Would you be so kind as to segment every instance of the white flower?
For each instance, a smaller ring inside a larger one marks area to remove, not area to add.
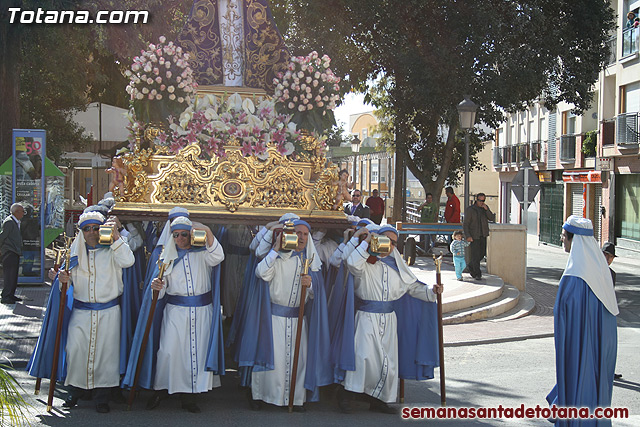
[[[175,90],[174,86],[172,85],[168,87],[167,90],[168,92],[172,94]]]
[[[305,111],[305,107],[304,105],[300,105],[299,104],[298,109],[300,112]]]
[[[160,43],[165,43],[166,39],[166,37],[164,36],[160,36],[159,39]]]
[[[255,111],[255,107],[251,99],[247,98],[242,101],[242,108],[246,114],[253,114]]]
[[[169,99],[173,101],[174,100],[176,99],[176,95],[172,93],[169,95]]]
[[[226,101],[227,108],[231,110],[237,111],[241,111],[243,102],[242,97],[237,93],[235,93],[229,97]]]
[[[218,119],[218,115],[216,111],[212,108],[206,108],[205,112],[204,113],[205,118],[209,121],[216,120]]]
[[[284,145],[284,150],[285,148],[284,155],[288,155],[287,156],[293,153],[295,149],[295,146],[290,142],[286,142]]]

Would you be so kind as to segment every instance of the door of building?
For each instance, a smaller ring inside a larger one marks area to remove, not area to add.
[[[539,240],[542,242],[559,246],[561,245],[560,237],[562,226],[564,221],[563,212],[564,205],[563,198],[564,185],[562,183],[558,184],[554,183],[541,183],[540,198],[540,231]]]

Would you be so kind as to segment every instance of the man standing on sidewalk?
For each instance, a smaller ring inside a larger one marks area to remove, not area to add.
[[[25,213],[23,206],[19,203],[14,203],[10,209],[10,215],[6,217],[2,224],[2,230],[0,234],[0,255],[2,258],[4,277],[1,304],[14,304],[22,299],[14,295],[17,287],[19,263],[22,252],[22,238],[20,230],[20,223]]]
[[[483,192],[476,195],[475,203],[465,209],[465,213],[463,227],[467,241],[471,243],[470,248],[470,261],[468,266],[469,272],[474,279],[478,280],[482,279],[482,273],[480,269],[480,263],[486,254],[486,239],[489,235],[489,230],[488,221],[495,221],[495,213],[491,212],[489,208],[485,203],[487,197]]]
[[[370,209],[370,219],[379,226],[384,216],[385,208],[385,203],[383,199],[379,197],[379,193],[377,189],[374,189],[371,196],[367,198],[366,204]]]
[[[446,203],[445,213],[444,211],[445,222],[450,223],[460,223],[460,215],[461,211],[460,206],[460,202],[458,198],[454,193],[453,187],[448,186],[450,187],[446,187],[445,192],[448,199]]]

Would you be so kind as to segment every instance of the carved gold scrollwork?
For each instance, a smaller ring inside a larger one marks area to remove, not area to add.
[[[325,210],[331,210],[335,201],[335,196],[339,188],[334,183],[338,181],[338,167],[332,164],[329,168],[325,169],[319,177],[314,186],[313,197],[315,203],[318,209]]]
[[[326,160],[323,142],[306,131],[301,131],[302,139],[301,146],[305,151],[298,154],[301,161],[313,163],[313,172],[318,173],[322,172],[326,164]]]
[[[134,202],[144,201],[147,193],[149,184],[148,173],[150,170],[150,164],[149,160],[151,156],[150,150],[141,150],[136,152],[127,154],[122,157],[122,163],[125,172],[118,184],[113,191],[117,201],[121,200],[125,201]]]
[[[267,208],[306,210],[331,210],[336,192],[337,168],[334,164],[319,175],[314,173],[313,163],[292,161],[279,153],[275,147],[268,147],[268,158],[261,160],[256,157],[243,157],[240,147],[225,146],[226,156],[204,160],[200,158],[201,150],[198,144],[187,146],[172,157],[160,155],[154,150],[139,150],[123,157],[126,174],[120,186],[116,188],[116,195],[121,202],[141,202],[171,205],[179,204],[204,205],[233,212],[240,209]]]
[[[173,161],[160,164],[158,169],[158,174],[151,177],[153,182],[153,189],[151,195],[151,203],[177,203],[206,204],[210,203],[211,197],[208,191],[208,168],[199,161],[200,149],[199,145],[190,145],[178,153]]]
[[[218,201],[224,205],[230,212],[235,212],[241,204],[250,201],[254,194],[254,189],[249,168],[246,162],[239,151],[231,151],[226,158],[219,163],[213,172],[213,183],[211,187],[211,192],[213,196],[213,201]]]

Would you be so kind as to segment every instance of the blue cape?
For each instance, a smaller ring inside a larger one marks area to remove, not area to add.
[[[32,355],[27,365],[27,370],[31,376],[42,378],[50,378],[52,366],[58,315],[61,294],[57,275],[53,282],[40,334]],[[131,282],[129,277],[125,274],[123,268],[123,276],[124,290],[120,300],[121,317],[120,375],[124,374],[127,361],[128,347],[122,343],[130,342],[131,337],[128,333],[133,329],[134,320],[130,314],[136,311],[132,299],[125,296],[132,293],[132,288],[138,287],[138,283]],[[69,321],[73,308],[73,285],[70,285],[67,291],[67,295],[60,345],[57,375],[57,381],[63,381],[66,377],[66,345]],[[77,257],[72,257],[70,261],[70,270],[78,265]],[[59,268],[64,269],[64,264]]]
[[[548,404],[563,407],[611,407],[614,375],[617,352],[617,340],[616,317],[611,314],[597,298],[583,279],[573,276],[563,276],[560,282],[554,309],[554,334],[556,354],[556,372],[557,384],[547,397]],[[556,425],[581,425],[578,420],[558,420]],[[589,425],[611,425],[611,420],[591,420]]]
[[[399,377],[403,379],[422,380],[434,378],[434,367],[439,366],[439,352],[437,318],[437,306],[435,302],[427,302],[417,299],[407,294],[394,302],[394,309],[397,319]],[[331,348],[331,359],[333,366],[334,382],[339,383],[343,381],[347,371],[355,371],[355,309],[354,278],[351,273],[346,274],[346,266],[342,263],[336,279],[330,301],[332,325]],[[379,261],[398,271],[394,258],[385,257]]]
[[[131,286],[125,286],[121,299],[121,309],[125,317],[124,309],[127,309],[126,317],[131,320],[125,325],[126,331],[122,334],[120,343],[125,355],[121,360],[120,372],[124,373],[126,369],[127,358],[132,346],[135,325],[136,325],[142,301],[142,289],[146,267],[146,261],[143,247],[137,249],[134,253],[135,260],[134,265],[123,270],[123,281]]]
[[[255,268],[259,261],[252,253],[245,275],[246,280],[236,310],[229,338],[233,356],[240,366],[241,384],[250,387],[251,371],[264,371],[274,369],[273,354],[273,341],[271,317],[271,304],[268,283],[256,277]],[[309,401],[316,401],[320,398],[318,388],[333,383],[330,361],[330,339],[325,290],[321,271],[311,271],[314,294],[314,298],[307,303],[305,311],[308,327],[307,359],[304,386],[310,392]]]
[[[157,261],[162,250],[161,246],[157,247],[151,255],[147,269],[145,290],[126,370],[122,383],[122,387],[131,387],[134,381],[138,359],[152,301],[152,290],[150,286],[151,282],[158,274],[159,268]],[[211,277],[212,285],[213,315],[209,343],[209,347],[206,360],[205,369],[217,375],[224,375],[225,371],[224,358],[224,350],[221,313],[220,308],[220,263],[213,268]],[[166,301],[166,297],[157,300],[152,326],[143,359],[142,369],[140,373],[138,387],[149,389],[153,389],[153,382],[155,378],[156,356],[159,346],[161,327]],[[191,249],[191,252],[206,250],[203,248]]]

